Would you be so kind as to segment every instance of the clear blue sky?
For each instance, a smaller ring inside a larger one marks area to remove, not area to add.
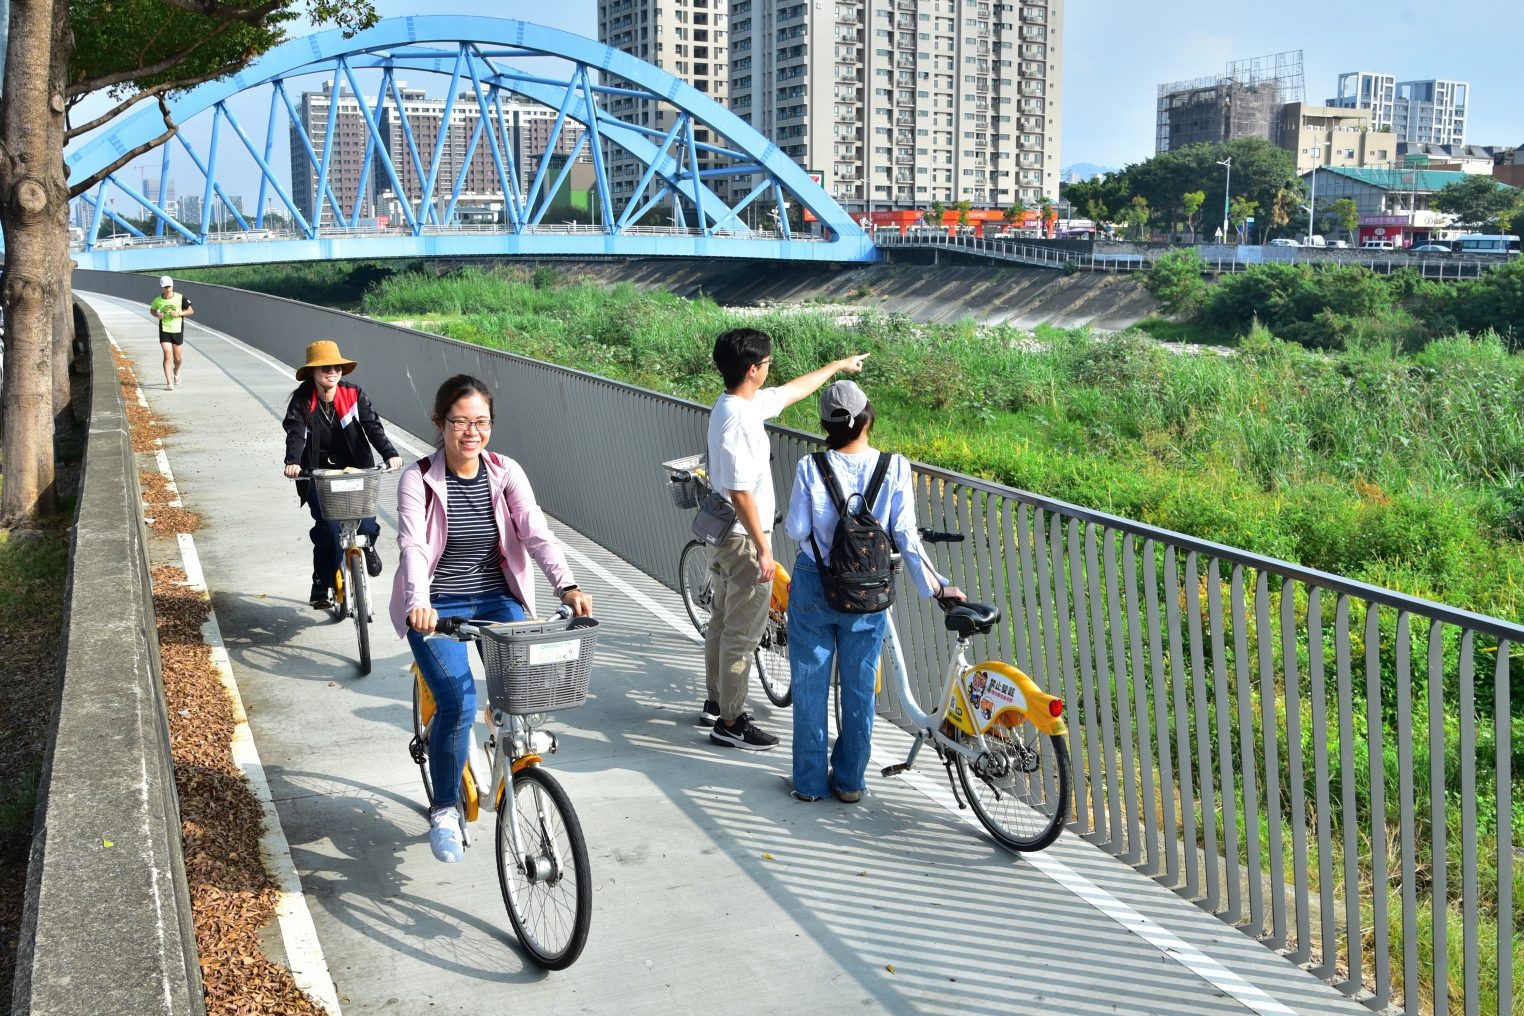
[[[1084,162],[1116,167],[1153,155],[1156,91],[1160,83],[1220,74],[1228,61],[1298,49],[1303,49],[1306,99],[1319,103],[1334,94],[1339,72],[1359,69],[1394,73],[1399,79],[1452,78],[1471,82],[1469,143],[1513,146],[1524,142],[1524,85],[1519,74],[1524,42],[1524,0],[1458,0],[1418,3],[1371,0],[1142,0],[1066,0],[1062,165]],[[567,0],[514,11],[542,23],[592,37],[596,35],[596,0]],[[436,0],[428,5],[429,14],[503,15],[503,4],[484,0]],[[414,0],[377,0],[378,11],[386,18],[418,12]],[[90,100],[75,112],[76,123],[108,107]],[[173,171],[189,184],[191,172]]]

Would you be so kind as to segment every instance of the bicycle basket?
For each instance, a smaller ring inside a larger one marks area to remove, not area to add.
[[[378,471],[348,472],[340,470],[314,470],[312,475],[323,517],[330,521],[361,520],[375,516],[378,496],[380,475]]]
[[[705,455],[694,455],[663,463],[662,468],[667,472],[669,492],[676,507],[680,509],[696,509],[708,492],[708,485],[701,477],[693,475],[693,470],[703,470]]]
[[[490,706],[513,715],[574,708],[586,700],[591,666],[597,639],[598,621],[590,617],[499,624],[483,628],[481,641]]]

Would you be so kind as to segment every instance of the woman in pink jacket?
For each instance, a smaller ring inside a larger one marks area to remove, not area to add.
[[[459,861],[463,852],[458,806],[459,774],[466,759],[477,696],[465,645],[448,639],[425,640],[441,616],[461,616],[484,621],[512,621],[534,616],[534,590],[530,562],[538,565],[563,603],[579,616],[590,614],[592,600],[577,586],[557,538],[549,528],[519,463],[485,449],[493,424],[493,397],[484,382],[464,374],[447,379],[437,392],[432,419],[441,436],[441,449],[403,472],[398,492],[400,562],[391,599],[392,618],[399,635],[405,635],[438,707],[429,747],[435,806],[431,815],[430,845],[439,861]]]

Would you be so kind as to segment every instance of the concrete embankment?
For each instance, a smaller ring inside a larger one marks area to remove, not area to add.
[[[543,262],[560,273],[594,277],[610,285],[625,282],[647,289],[664,289],[686,297],[705,295],[724,305],[793,304],[813,302],[882,313],[902,314],[919,322],[952,322],[971,319],[981,324],[1004,323],[1028,329],[1041,324],[1117,331],[1158,312],[1157,304],[1135,275],[1081,272],[1069,274],[1050,269],[970,264],[953,265],[887,264],[856,266],[783,265],[772,262],[729,262],[652,258],[597,261],[557,260]],[[455,267],[463,262],[437,260],[430,263],[437,271]],[[527,262],[517,259],[505,263],[523,267]],[[490,264],[488,259],[472,259],[472,264]]]

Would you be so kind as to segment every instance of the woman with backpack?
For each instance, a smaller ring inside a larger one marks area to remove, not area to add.
[[[918,537],[909,462],[900,455],[877,451],[868,442],[876,413],[859,385],[844,379],[829,386],[821,396],[820,417],[828,449],[798,462],[784,529],[800,546],[791,583],[788,622],[794,722],[792,796],[803,801],[819,801],[829,793],[847,804],[861,800],[870,752],[877,668],[886,632],[887,610],[894,600],[889,555],[896,547],[921,595],[962,600],[966,596],[929,564]],[[833,663],[839,675],[842,728],[827,756],[827,700]]]

